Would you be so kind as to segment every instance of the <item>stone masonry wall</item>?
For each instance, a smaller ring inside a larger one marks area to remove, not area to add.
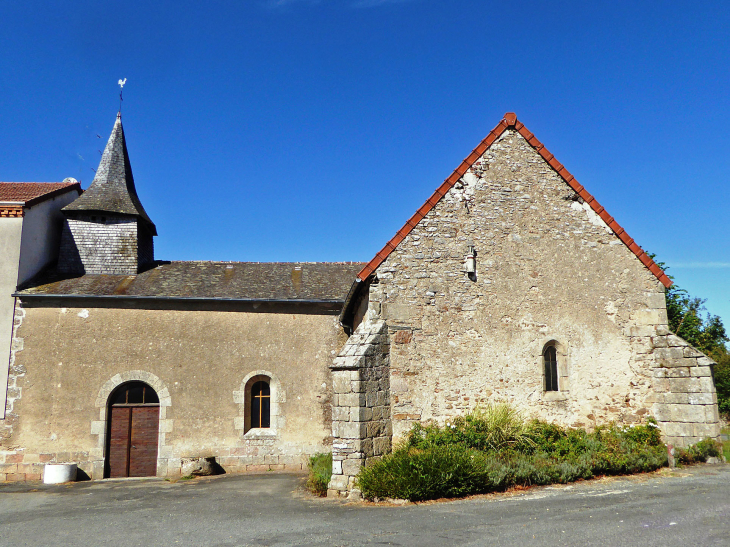
[[[702,430],[713,436],[715,429],[714,391],[704,359],[680,345],[679,339],[669,336],[663,285],[519,134],[509,129],[497,140],[376,270],[369,292],[368,321],[384,321],[397,332],[390,347],[390,394],[394,439],[402,437],[416,420],[443,422],[476,406],[504,401],[532,415],[568,426],[589,427],[605,422],[638,423],[655,414],[667,438],[681,444],[697,438]],[[545,391],[543,353],[546,345],[555,345],[558,355],[559,391]],[[476,275],[467,275],[464,262],[470,246],[476,249]]]
[[[691,346],[683,339],[672,334],[654,336],[651,342],[655,359],[653,372],[654,386],[652,413],[665,434],[665,441],[678,447],[684,447],[706,438],[719,438],[721,428],[716,393],[712,375],[713,361]]]
[[[91,215],[82,215],[77,218],[70,218],[64,223],[61,239],[58,268],[60,272],[75,273],[108,274],[120,274],[133,275],[138,273],[138,220],[132,217],[112,216],[97,213],[93,221]]]
[[[387,327],[383,321],[376,323],[362,323],[351,336],[331,367],[334,393],[332,422],[333,442],[333,472],[327,495],[340,496],[360,496],[354,480],[362,466],[390,451],[392,434],[390,415],[389,386],[390,375],[389,364],[389,340]]]
[[[16,360],[17,353],[23,349],[23,338],[16,336],[26,314],[20,301],[16,299],[14,316],[13,333],[10,356],[5,419],[0,420],[0,482],[6,480],[10,481],[35,480],[40,479],[41,469],[40,458],[30,457],[27,461],[22,454],[17,453],[11,439],[19,418],[16,406],[22,395],[22,380],[26,372],[25,367]]]
[[[226,472],[277,470],[304,471],[309,455],[331,451],[332,382],[329,365],[345,341],[335,315],[303,314],[95,308],[17,307],[6,420],[0,420],[0,481],[39,480],[45,463],[75,462],[92,479],[102,478],[106,447],[107,404],[114,389],[126,381],[143,381],[155,389],[160,400],[160,416],[157,476],[180,476],[182,463],[185,458],[214,457]],[[264,376],[270,378],[272,410],[270,428],[247,429],[244,424],[245,407],[250,404],[249,379]]]

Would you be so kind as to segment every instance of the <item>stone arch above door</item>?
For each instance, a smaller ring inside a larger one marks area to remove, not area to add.
[[[141,381],[151,386],[159,396],[159,420],[157,476],[163,476],[167,474],[167,461],[172,455],[172,446],[168,443],[167,434],[172,432],[173,424],[171,417],[171,397],[168,389],[162,380],[153,374],[142,370],[132,370],[116,374],[102,385],[97,395],[95,405],[99,410],[99,420],[91,421],[91,434],[97,437],[97,444],[90,454],[93,459],[93,478],[103,478],[107,428],[108,400],[113,391],[122,384],[133,381]]]

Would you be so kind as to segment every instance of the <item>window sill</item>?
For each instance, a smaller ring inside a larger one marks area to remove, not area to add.
[[[568,393],[559,391],[551,391],[547,392],[543,392],[543,401],[564,401],[568,399]]]
[[[271,439],[277,437],[275,429],[269,428],[251,428],[244,434],[244,438],[250,438]]]

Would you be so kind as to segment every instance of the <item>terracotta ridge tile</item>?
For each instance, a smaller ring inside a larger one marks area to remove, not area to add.
[[[507,112],[503,118],[459,165],[394,236],[358,274],[360,280],[366,280],[427,214],[431,211],[453,186],[473,165],[505,130],[511,128],[515,129],[568,185],[592,208],[614,233],[660,281],[666,288],[670,287],[673,283],[661,269],[600,204],[533,134],[523,123],[518,120],[515,113]]]

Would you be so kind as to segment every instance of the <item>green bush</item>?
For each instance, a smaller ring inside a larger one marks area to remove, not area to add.
[[[457,444],[479,450],[500,450],[511,448],[523,450],[534,446],[530,433],[530,426],[519,412],[507,405],[501,404],[478,408],[464,416],[457,417],[443,427],[432,424],[426,425],[416,424],[410,432],[407,442],[409,447],[425,449],[431,446],[437,446]]]
[[[541,421],[525,421],[519,414],[504,405],[479,410],[441,426],[433,424],[415,425],[404,443],[382,459],[360,471],[358,485],[366,498],[400,498],[417,501],[442,497],[454,497],[505,490],[510,487],[566,483],[599,475],[636,473],[654,470],[667,464],[666,446],[661,442],[659,430],[655,422],[631,427],[607,426],[598,428],[592,433],[577,429],[568,429]]]
[[[723,457],[723,444],[708,438],[685,449],[677,449],[677,462],[684,464],[693,464],[706,462],[709,457]]]
[[[306,484],[306,487],[315,494],[323,497],[327,495],[327,488],[332,475],[332,455],[329,453],[319,453],[310,457],[308,462],[309,474]]]

